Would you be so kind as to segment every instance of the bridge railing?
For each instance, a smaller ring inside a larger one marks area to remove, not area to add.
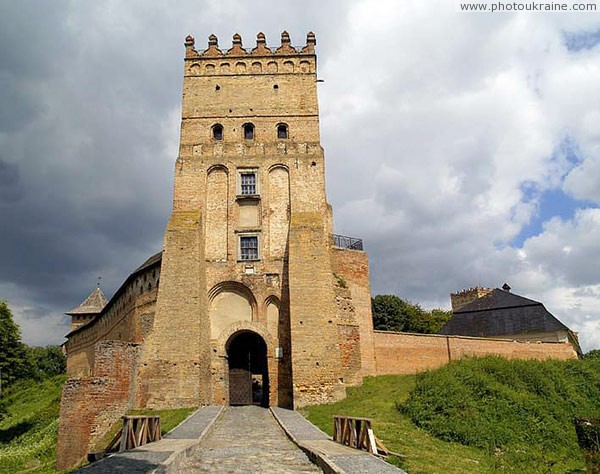
[[[376,437],[372,428],[372,419],[346,416],[334,415],[333,418],[334,424],[333,437],[333,441],[353,448],[362,450],[378,456],[385,457],[391,454],[397,457],[405,458],[406,456],[392,451],[385,447],[381,441]]]
[[[138,447],[154,441],[161,440],[160,416],[156,415],[127,415],[122,417],[123,421],[123,426],[119,432],[107,447],[106,452],[120,452]]]

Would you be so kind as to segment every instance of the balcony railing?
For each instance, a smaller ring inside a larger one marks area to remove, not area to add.
[[[346,249],[358,250],[363,251],[363,243],[362,239],[353,238],[353,237],[344,236],[336,234],[333,234],[333,245],[336,247]]]

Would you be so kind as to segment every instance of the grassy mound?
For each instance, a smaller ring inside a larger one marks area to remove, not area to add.
[[[544,361],[514,361],[493,357],[459,360],[435,371],[418,375],[414,390],[405,403],[398,403],[399,410],[409,416],[415,424],[439,439],[482,449],[491,454],[496,470],[510,472],[575,472],[583,467],[583,456],[578,445],[573,420],[575,416],[591,417],[600,414],[600,360]]]
[[[415,375],[391,376],[366,377],[362,386],[347,389],[347,398],[336,403],[306,407],[302,411],[309,420],[331,435],[333,427],[332,415],[342,415],[372,418],[375,435],[391,450],[406,456],[406,459],[392,458],[391,462],[403,468],[411,474],[479,474],[483,473],[490,474],[496,472],[493,468],[487,453],[477,448],[465,446],[458,443],[442,441],[430,435],[424,430],[417,428],[410,418],[397,410],[396,404],[406,401],[415,386]]]
[[[3,393],[3,397],[8,413],[0,422],[0,473],[15,473],[25,471],[29,473],[44,473],[55,472],[54,466],[56,454],[56,441],[61,390],[67,376],[61,375],[40,381],[26,380],[16,383]]]
[[[39,381],[25,380],[16,383],[3,393],[2,399],[7,409],[7,414],[0,422],[0,474],[30,473],[40,474],[55,473],[57,431],[61,392],[67,376],[61,375]],[[176,426],[195,410],[192,407],[172,410],[133,412],[137,414],[158,414],[161,418],[161,432],[165,434]],[[105,447],[121,426],[121,421],[114,426],[114,432],[108,433],[100,449]]]

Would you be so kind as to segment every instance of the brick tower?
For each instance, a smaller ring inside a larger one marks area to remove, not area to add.
[[[320,144],[314,33],[308,33],[305,47],[292,48],[289,35],[284,31],[279,48],[268,48],[263,33],[257,35],[256,47],[244,50],[240,35],[234,35],[231,49],[220,50],[216,36],[210,35],[207,50],[196,51],[193,37],[187,36],[179,155],[175,167],[174,202],[165,237],[154,327],[142,354],[138,403],[142,406],[185,406],[200,403],[256,403],[294,406],[340,398],[344,393],[331,258],[332,212],[325,198],[324,152]]]

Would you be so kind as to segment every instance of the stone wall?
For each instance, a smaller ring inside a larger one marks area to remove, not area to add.
[[[93,372],[91,377],[70,378],[64,386],[61,401],[58,431],[57,456],[57,469],[61,470],[73,467],[85,460],[87,454],[109,429],[115,423],[131,408],[131,394],[138,358],[138,345],[120,341],[103,341],[96,344]]]
[[[142,342],[152,328],[161,268],[155,264],[141,271],[132,273],[115,294],[97,318],[69,333],[65,345],[67,356],[67,374],[74,377],[89,377],[93,372],[96,344],[101,341],[114,340],[124,341],[137,343]]]
[[[290,316],[292,347],[292,364],[294,399],[294,407],[312,404],[329,402],[345,397],[344,385],[341,381],[342,375],[340,349],[336,324],[335,295],[333,287],[329,242],[330,234],[326,232],[325,216],[317,211],[292,213],[289,242],[289,282]]]
[[[496,355],[512,359],[537,359],[541,360],[550,358],[561,359],[577,358],[577,353],[569,343],[553,343],[545,342],[533,343],[518,341],[456,336],[430,335],[374,331],[374,342],[376,369],[373,375],[397,374],[412,374],[439,367],[465,356],[477,356]]]
[[[345,311],[347,322],[358,325],[360,341],[360,375],[367,375],[373,373],[375,369],[375,358],[373,346],[373,323],[371,305],[371,294],[368,256],[364,251],[332,248],[332,271],[337,280],[337,287],[343,286],[348,294],[344,296],[340,294],[336,295],[337,302],[346,306],[351,305],[352,310]]]

